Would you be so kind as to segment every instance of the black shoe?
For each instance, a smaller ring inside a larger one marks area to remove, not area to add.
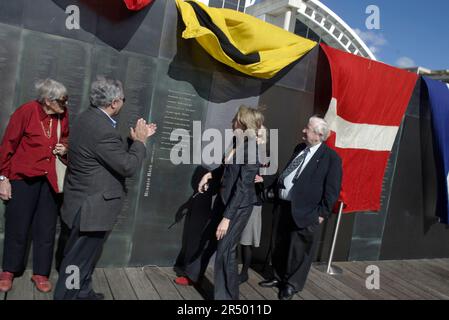
[[[298,293],[297,292],[294,287],[288,284],[285,284],[281,290],[280,289],[279,294],[278,296],[279,300],[291,300],[294,294]]]
[[[247,281],[248,281],[249,277],[248,274],[240,274],[239,277],[239,283],[241,284]]]
[[[269,288],[273,287],[277,287],[279,285],[279,281],[277,279],[271,278],[273,279],[270,279],[259,282],[259,286],[264,287],[269,287]]]
[[[85,297],[78,297],[77,300],[104,300],[105,298],[104,294],[103,293],[99,293],[93,292],[92,293]]]

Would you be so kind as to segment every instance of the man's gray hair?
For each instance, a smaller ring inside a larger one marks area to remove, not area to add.
[[[330,131],[328,123],[322,118],[318,116],[312,116],[309,120],[309,121],[312,125],[313,131],[320,136],[321,143],[327,140],[330,135]]]
[[[106,79],[105,77],[99,76],[96,81],[92,83],[91,87],[90,96],[90,102],[94,107],[104,108],[112,104],[113,101],[120,98],[123,98],[123,87],[122,83],[118,80]]]
[[[39,80],[35,83],[35,87],[37,94],[37,98],[39,102],[43,103],[46,98],[52,101],[59,99],[67,95],[67,90],[65,86],[61,83],[49,78],[43,80]]]

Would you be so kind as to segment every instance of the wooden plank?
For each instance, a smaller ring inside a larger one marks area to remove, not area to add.
[[[50,280],[52,284],[53,288],[53,289],[51,292],[47,293],[43,293],[36,289],[36,288],[33,284],[33,290],[34,300],[53,300],[54,289],[56,285],[58,278],[58,274],[54,269],[50,275]]]
[[[314,282],[309,279],[306,282],[305,287],[312,295],[316,297],[315,299],[306,299],[309,300],[337,300],[337,298],[325,290],[318,286]],[[304,290],[300,293],[301,297],[305,290]]]
[[[351,298],[345,293],[341,290],[324,279],[323,277],[311,272],[309,272],[308,278],[309,279],[307,280],[312,282],[317,286],[324,290],[324,291],[329,293],[337,299],[340,300],[351,300]]]
[[[442,264],[448,265],[449,267],[449,258],[442,258],[438,259],[433,259],[436,261],[440,262]]]
[[[390,295],[390,296],[384,294],[378,291],[380,290],[371,290],[366,288],[366,279],[359,276],[349,270],[347,265],[352,262],[337,262],[333,264],[339,267],[343,270],[343,274],[340,275],[335,279],[342,282],[370,300],[378,300],[391,299],[395,299],[395,297]]]
[[[251,286],[246,282],[241,284],[240,283],[239,289],[242,294],[250,300],[264,300],[266,299]]]
[[[248,282],[253,288],[261,294],[267,299],[274,300],[278,300],[278,288],[265,288],[261,287],[258,283],[263,280],[265,280],[261,275],[251,269],[249,270],[250,278]],[[307,283],[303,291],[297,293],[291,300],[319,300],[320,298],[313,294],[308,288]],[[274,298],[272,295],[272,291],[270,294],[270,290],[275,292]],[[264,294],[265,293],[273,297],[270,298]]]
[[[14,279],[12,289],[6,295],[6,300],[33,300],[34,298],[33,290],[34,285],[31,280],[32,272],[27,269],[21,277]]]
[[[338,275],[333,276],[326,273],[321,272],[314,268],[311,267],[310,274],[315,274],[322,279],[338,289],[349,297],[353,300],[366,300],[369,298],[364,295],[360,293],[366,290],[355,290],[350,286],[346,283],[351,279],[344,274]]]
[[[160,300],[161,298],[151,282],[146,275],[142,268],[125,268],[126,274],[136,295],[139,300]]]
[[[307,285],[307,281],[306,284],[302,291],[298,292],[299,293],[295,294],[303,300],[320,300],[320,298],[312,293],[308,286]]]
[[[432,259],[431,261],[436,264],[445,269],[449,271],[449,260],[447,259]]]
[[[428,263],[433,264],[449,272],[449,260],[447,259],[431,259],[433,260],[428,260]]]
[[[448,285],[444,283],[448,280],[444,278],[433,272],[426,269],[424,265],[420,265],[415,262],[403,261],[399,261],[400,266],[404,271],[402,272],[413,272],[418,273],[419,277],[416,279],[421,282],[434,291],[444,295],[448,295],[448,291],[447,286]]]
[[[411,274],[409,273],[405,273],[402,267],[398,267],[391,263],[383,263],[381,266],[381,271],[387,271],[391,276],[391,281],[395,281],[399,283],[410,291],[421,297],[416,299],[432,300],[433,299],[440,299],[443,297],[438,294],[433,290],[428,290],[427,285],[415,280],[421,276],[416,273]]]
[[[214,273],[213,268],[209,267],[208,267],[206,271],[205,276],[211,284],[214,280]],[[243,291],[239,289],[239,300],[247,300],[249,299]],[[212,298],[214,294],[215,293],[212,293]]]
[[[378,300],[397,300],[398,298],[387,291],[381,289],[379,290],[371,290],[366,288],[366,278],[368,274],[357,272],[361,270],[352,270],[352,262],[337,262],[336,265],[341,267],[348,276],[354,279],[354,283],[363,287],[364,292],[371,297],[369,299]]]
[[[433,279],[431,280],[440,282],[443,277],[443,279],[445,278],[432,270],[429,269],[427,265],[418,261],[414,260],[401,260],[403,261],[398,261],[398,262],[403,269],[404,267],[404,272],[407,271],[407,272],[414,271],[418,273],[424,278],[426,278],[426,280]]]
[[[386,282],[390,286],[403,293],[413,300],[420,300],[425,299],[421,293],[420,290],[415,287],[403,279],[403,277],[399,277],[395,274],[394,274],[390,268],[387,268],[388,262],[377,261],[376,264],[380,271],[380,284],[381,288]],[[372,263],[361,263],[365,268]]]
[[[408,263],[403,262],[402,265],[404,272],[411,273],[415,272],[420,274],[417,278],[419,281],[425,283],[427,286],[440,293],[447,296],[448,294],[447,292],[448,288],[447,284],[444,282],[448,279],[443,278],[437,274],[421,266],[415,265]]]
[[[383,299],[395,300],[400,299],[406,300],[410,298],[401,292],[394,288],[389,286],[388,283],[383,283],[381,278],[380,289],[372,291],[380,295]],[[351,262],[350,264],[346,265],[346,269],[352,272],[358,276],[365,281],[368,276],[365,272],[366,268],[365,266],[358,262]]]
[[[403,286],[397,284],[395,277],[388,276],[388,272],[382,272],[382,263],[389,263],[389,261],[372,261],[370,262],[357,262],[354,264],[365,271],[367,266],[372,265],[378,266],[380,270],[380,291],[384,290],[394,295],[399,299],[404,300],[409,300],[417,298],[413,293],[408,292]],[[365,278],[369,276],[368,274],[365,274]],[[390,261],[394,263],[396,261]]]
[[[277,300],[278,298],[277,290],[274,288],[267,288],[259,286],[259,282],[263,280],[263,278],[253,270],[249,268],[248,272],[249,278],[247,283],[257,292],[266,299],[269,300]]]
[[[174,280],[177,276],[175,272],[172,267],[168,267],[160,268],[162,267],[158,268],[167,275],[167,277],[171,279],[174,284],[175,287],[181,295],[185,300],[204,300],[203,296],[199,293],[195,286],[185,286],[177,285],[174,281]]]
[[[157,292],[160,296],[162,300],[184,300],[180,294],[175,287],[173,282],[157,267],[144,267],[144,271],[146,275],[153,285]]]
[[[93,289],[95,292],[104,294],[105,298],[105,300],[112,300],[114,299],[107,279],[103,268],[96,268],[92,276],[92,283]]]
[[[444,279],[448,279],[449,277],[449,269],[448,271],[445,267],[438,265],[440,264],[435,263],[431,260],[429,259],[425,259],[427,260],[422,260],[418,262],[422,264],[423,264],[426,269],[438,275],[439,276]]]
[[[414,269],[426,275],[431,277],[436,280],[445,279],[449,276],[447,272],[444,268],[432,266],[429,262],[431,260],[403,260],[405,261],[401,261],[401,264],[406,267]]]
[[[108,268],[103,270],[108,281],[114,300],[137,300],[137,297],[127,277],[124,269],[120,268]]]

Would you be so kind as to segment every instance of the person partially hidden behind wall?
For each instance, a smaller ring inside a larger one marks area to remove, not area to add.
[[[275,198],[277,223],[275,241],[272,258],[274,273],[272,277],[259,283],[263,287],[279,287],[279,300],[290,300],[294,294],[303,289],[307,278],[318,243],[317,238],[320,224],[329,216],[340,194],[342,175],[342,163],[338,154],[324,143],[328,137],[330,132],[327,122],[320,117],[312,116],[302,131],[304,143],[298,145],[285,169],[280,174],[273,186]]]
[[[104,299],[104,295],[93,290],[92,285],[92,275],[108,233],[112,230],[122,206],[124,195],[125,178],[133,176],[141,166],[146,152],[145,144],[148,138],[156,132],[156,125],[146,123],[143,119],[139,119],[135,127],[130,129],[130,137],[133,141],[130,147],[123,141],[119,132],[116,128],[116,122],[112,117],[119,113],[125,102],[124,92],[120,81],[100,78],[91,85],[90,97],[91,107],[79,115],[72,129],[69,144],[71,148],[68,155],[68,171],[64,187],[65,195],[62,210],[62,218],[71,230],[70,236],[67,242],[54,295],[55,300],[99,300]],[[68,277],[73,274],[73,267],[77,267],[79,271],[79,283],[75,286],[66,286]]]

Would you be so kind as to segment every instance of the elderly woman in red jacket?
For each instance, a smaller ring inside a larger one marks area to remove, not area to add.
[[[68,98],[66,86],[51,79],[36,82],[36,87],[38,98],[23,105],[14,112],[11,117],[0,146],[0,198],[6,202],[3,262],[3,270],[0,274],[0,291],[6,292],[11,289],[14,276],[24,272],[28,238],[31,229],[33,245],[33,274],[32,279],[37,289],[43,292],[51,292],[52,286],[48,278],[51,270],[57,218],[58,214],[57,195],[59,191],[56,169],[56,157],[63,157],[67,154],[68,118],[66,107]]]

